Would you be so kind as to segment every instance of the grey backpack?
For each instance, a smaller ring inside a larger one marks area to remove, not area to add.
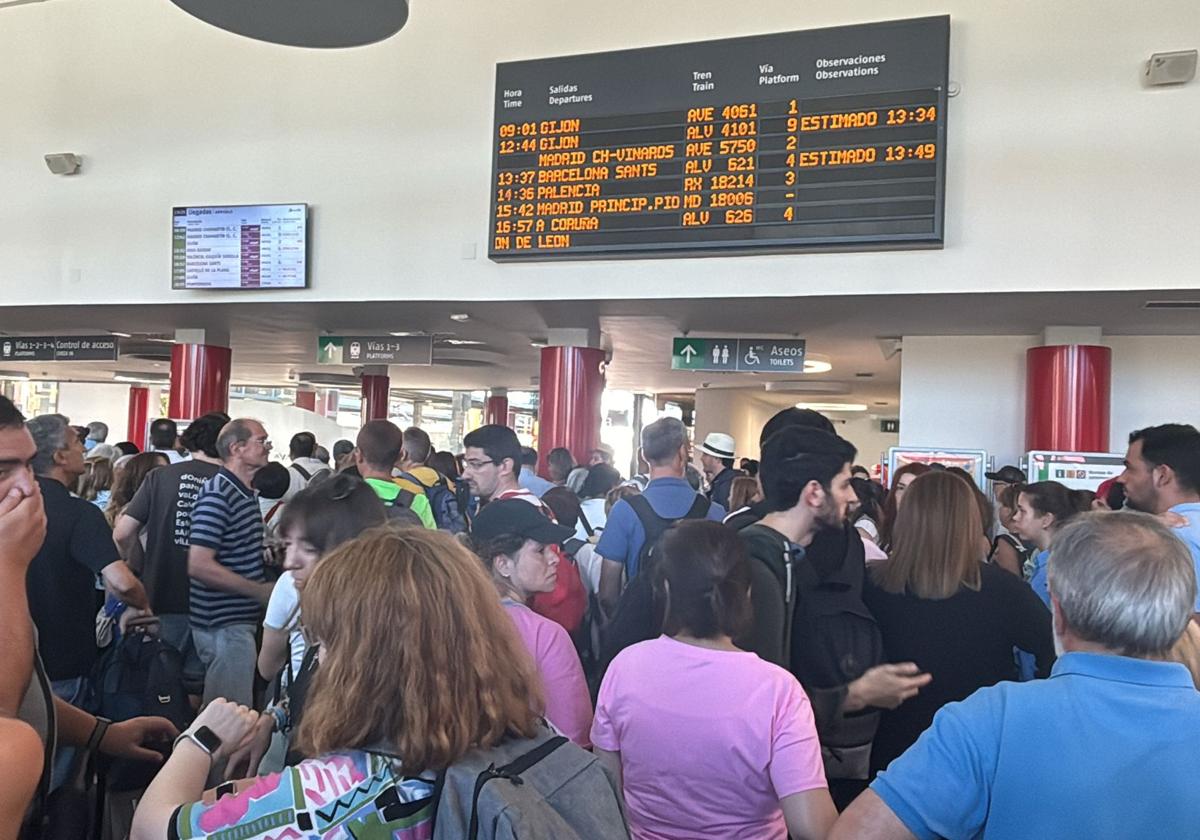
[[[509,738],[493,748],[474,750],[439,776],[433,840],[588,840],[630,838],[616,785],[593,755],[544,726],[533,738]]]

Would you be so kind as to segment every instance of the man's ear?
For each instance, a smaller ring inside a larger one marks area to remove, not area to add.
[[[820,482],[814,479],[807,483],[800,493],[800,499],[806,506],[817,508],[823,504],[825,496],[825,491]]]
[[[1064,632],[1065,624],[1062,614],[1061,606],[1057,597],[1051,591],[1050,595],[1051,599],[1052,622],[1052,626],[1054,634],[1061,638]]]
[[[1165,487],[1175,483],[1175,473],[1172,467],[1166,464],[1162,464],[1154,467],[1152,471],[1153,484],[1157,488]]]

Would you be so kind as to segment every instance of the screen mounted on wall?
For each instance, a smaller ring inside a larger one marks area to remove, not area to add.
[[[795,250],[940,247],[943,243],[949,18],[943,16],[506,63],[497,65],[489,257],[498,260],[772,252]]]
[[[275,205],[254,205],[173,207],[172,289],[238,289],[303,288],[307,286],[307,204],[279,204]]]

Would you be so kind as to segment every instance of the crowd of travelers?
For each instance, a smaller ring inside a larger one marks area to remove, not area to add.
[[[1132,432],[1123,474],[1090,493],[1049,481],[1029,482],[1017,466],[988,473],[989,488],[959,468],[909,463],[881,482],[856,463],[857,451],[822,414],[790,407],[767,421],[750,460],[727,433],[710,433],[694,448],[683,422],[664,416],[642,429],[636,473],[625,479],[607,446],[580,455],[558,447],[541,459],[509,427],[487,424],[464,435],[460,454],[435,451],[427,432],[376,419],[327,449],[309,432],[294,435],[280,459],[262,422],[212,412],[187,424],[154,421],[149,448],[107,443],[108,428],[52,414],[27,418],[0,396],[0,838],[538,838],[839,838],[1184,838],[1200,832],[1200,775],[1191,742],[1200,725],[1200,430],[1173,423]]]

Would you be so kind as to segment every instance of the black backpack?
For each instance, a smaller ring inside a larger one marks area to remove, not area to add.
[[[638,573],[627,583],[612,617],[601,633],[601,649],[598,673],[589,676],[589,682],[596,690],[609,664],[620,651],[633,644],[655,638],[660,634],[664,615],[664,606],[655,596],[653,584],[661,540],[664,533],[679,521],[706,518],[711,507],[711,502],[698,494],[690,509],[681,518],[671,519],[660,517],[641,494],[626,499],[643,525],[646,537],[639,554]]]
[[[332,476],[332,471],[328,468],[321,469],[314,473],[310,473],[302,467],[297,464],[292,464],[291,468],[295,470],[298,474],[302,476],[308,484],[325,480]]]
[[[401,526],[425,526],[420,517],[411,509],[416,496],[411,490],[401,489],[398,495],[391,501],[384,501],[386,515],[390,524]]]
[[[182,732],[194,718],[183,679],[183,657],[177,650],[151,633],[143,630],[132,629],[106,650],[97,664],[94,677],[99,706],[98,714],[114,721],[121,721],[141,716],[159,716],[168,719]],[[107,787],[114,791],[134,791],[147,787],[160,767],[148,762],[121,758],[107,759]]]
[[[865,564],[861,538],[852,527],[819,532],[802,556],[789,555],[791,562],[782,558],[791,550],[782,536],[766,528],[751,526],[739,532],[747,543],[757,543],[758,550],[751,549],[751,562],[763,565],[778,584],[778,596],[792,602],[783,645],[783,661],[804,687],[811,700],[829,778],[865,778],[870,746],[881,715],[876,709],[847,715],[839,713],[843,687],[885,660],[882,637],[875,620],[861,598]],[[780,562],[766,562],[762,555],[779,552]]]

